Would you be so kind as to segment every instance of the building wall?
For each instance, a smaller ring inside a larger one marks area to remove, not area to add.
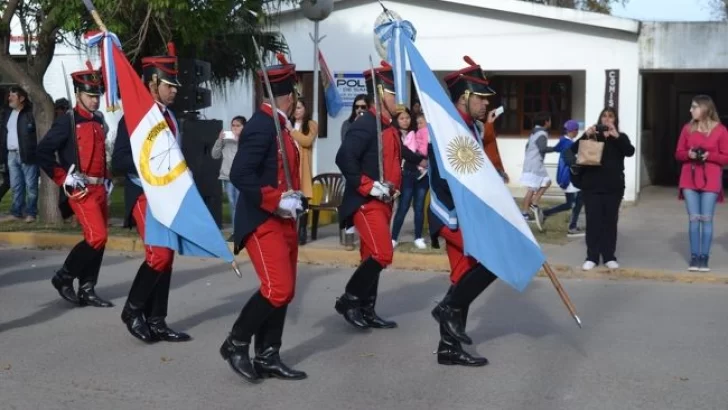
[[[417,31],[416,45],[433,70],[446,72],[460,69],[464,66],[463,55],[469,55],[489,72],[522,72],[528,68],[528,73],[575,72],[573,95],[573,115],[588,124],[592,123],[604,105],[605,69],[620,69],[620,126],[634,140],[637,135],[638,46],[636,34],[543,19],[452,4],[445,10],[441,2],[426,0],[416,5],[412,2],[390,2],[389,7],[414,24]],[[381,10],[377,3],[357,1],[340,1],[329,18],[320,23],[320,33],[327,36],[320,45],[332,72],[364,71],[369,65],[369,56],[378,60],[373,41],[373,25]],[[313,70],[313,46],[308,33],[313,31],[313,23],[305,19],[301,13],[292,13],[282,17],[280,28],[289,43],[292,59],[300,70]],[[514,189],[519,188],[518,179],[522,165],[525,138],[502,135],[499,139],[499,146]],[[336,171],[333,159],[340,142],[337,130],[346,117],[344,112],[336,118],[329,118],[329,138],[318,141],[318,172]],[[627,200],[634,200],[636,191],[636,157],[626,161]],[[548,159],[555,164],[557,156]]]
[[[728,70],[728,44],[725,40],[728,36],[728,25],[723,22],[701,22],[697,23],[685,22],[643,22],[639,39],[640,49],[640,68],[644,70]]]

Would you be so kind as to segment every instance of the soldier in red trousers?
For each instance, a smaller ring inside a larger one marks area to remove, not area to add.
[[[437,362],[444,365],[485,366],[488,362],[486,358],[472,355],[461,348],[463,343],[472,345],[472,341],[465,332],[470,303],[496,279],[495,275],[471,257],[464,254],[463,238],[457,223],[455,204],[446,180],[440,176],[439,169],[431,143],[429,147],[431,194],[431,204],[428,218],[433,244],[441,237],[445,240],[447,254],[451,269],[450,277],[451,285],[444,299],[432,310],[432,315],[440,324],[440,340],[437,351]],[[465,57],[468,67],[448,75],[444,79],[449,91],[451,98],[463,120],[471,131],[472,137],[482,144],[482,140],[474,119],[484,117],[487,106],[487,97],[496,93],[490,88],[481,67],[473,62],[469,57]]]
[[[192,340],[188,334],[172,330],[166,323],[174,251],[168,248],[149,245],[145,245],[145,260],[140,267],[130,289],[128,298],[121,315],[122,320],[131,334],[143,342],[150,343],[158,341],[183,342]],[[125,227],[136,227],[140,237],[144,242],[147,211],[147,200],[134,162],[129,133],[124,117],[119,122],[112,160],[112,167],[115,173],[127,175],[124,187],[126,216]],[[178,61],[170,44],[169,55],[164,56],[146,57],[142,59],[143,73],[143,80],[162,112],[167,124],[179,143],[180,139],[179,126],[172,111],[167,107],[174,102],[180,84],[177,79],[178,69]],[[131,100],[124,103],[135,103]]]
[[[399,131],[391,126],[392,115],[396,113],[395,91],[392,67],[382,61],[382,66],[375,69],[376,90],[372,82],[371,69],[364,72],[371,108],[355,120],[347,132],[336,157],[336,163],[345,179],[346,185],[342,203],[338,210],[339,217],[344,224],[345,230],[354,225],[360,235],[360,245],[361,263],[347,283],[344,294],[336,300],[335,308],[348,323],[359,329],[378,328],[393,328],[397,326],[395,322],[383,319],[376,314],[375,309],[380,273],[393,261],[393,247],[390,229],[394,196],[401,186],[401,140]],[[382,158],[379,158],[377,111],[381,114]],[[378,93],[379,107],[374,106],[374,93]],[[383,176],[379,171],[379,161],[382,161]]]
[[[72,211],[82,228],[84,237],[70,252],[61,268],[52,279],[52,283],[63,299],[82,306],[113,307],[112,303],[97,296],[94,289],[97,282],[107,240],[108,210],[106,183],[107,179],[105,137],[102,117],[98,112],[100,95],[104,92],[101,73],[88,64],[88,70],[71,73],[77,102],[75,109],[58,117],[37,147],[37,162],[43,170],[67,195],[59,205],[66,212]],[[74,291],[73,282],[76,277],[79,282],[78,294]]]
[[[294,297],[297,270],[298,242],[296,220],[307,206],[306,199],[300,192],[299,157],[298,147],[285,126],[296,105],[298,96],[296,90],[297,78],[294,64],[289,64],[280,53],[278,65],[265,68],[270,82],[272,96],[268,94],[267,86],[263,85],[265,100],[246,125],[240,138],[240,144],[230,171],[230,180],[240,193],[237,205],[234,231],[235,253],[245,248],[259,278],[261,285],[244,306],[229,335],[220,348],[220,353],[235,372],[251,383],[259,383],[263,378],[272,377],[289,380],[299,380],[307,377],[306,373],[290,368],[281,361],[280,352],[283,331],[288,305]],[[251,362],[249,354],[249,345],[255,335],[255,356]],[[282,143],[278,138],[277,130],[274,121],[278,121]],[[257,75],[264,82],[262,69]]]

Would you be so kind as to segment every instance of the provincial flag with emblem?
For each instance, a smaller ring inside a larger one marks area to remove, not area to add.
[[[480,141],[475,138],[429,67],[413,43],[414,33],[410,22],[404,21],[392,21],[378,27],[375,31],[383,41],[391,40],[387,47],[396,78],[407,69],[404,63],[408,62],[426,120],[440,174],[448,183],[455,205],[455,221],[443,218],[443,223],[450,226],[456,225],[462,233],[465,254],[470,255],[504,281],[519,291],[524,291],[546,260],[541,248],[515,202],[512,195],[495,168],[485,154]]]
[[[174,134],[167,123],[160,108],[142,82],[117,44],[112,45],[112,57],[104,68],[117,74],[125,120],[129,133],[134,162],[136,166],[141,184],[148,201],[145,244],[173,249],[181,255],[219,258],[232,263],[234,258],[214,220],[199,194]]]

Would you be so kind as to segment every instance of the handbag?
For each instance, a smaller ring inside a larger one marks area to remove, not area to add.
[[[604,148],[604,142],[599,141],[594,137],[593,139],[589,137],[579,142],[576,164],[580,166],[601,166],[602,156]]]

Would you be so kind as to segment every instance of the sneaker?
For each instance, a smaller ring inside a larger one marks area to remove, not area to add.
[[[581,237],[585,236],[585,232],[581,230],[581,229],[577,227],[578,228],[569,229],[567,233],[567,237],[573,238],[576,237]]]
[[[700,255],[699,260],[699,269],[697,269],[701,272],[709,272],[710,270],[709,266],[708,265],[709,256],[707,255]]]
[[[427,246],[423,238],[419,238],[414,241],[414,243],[415,247],[419,249],[423,250],[427,248]]]
[[[25,216],[27,217],[23,220],[27,223],[34,223],[36,221],[36,217],[32,216],[28,215],[30,216]]]
[[[533,214],[535,222],[539,230],[539,231],[543,232],[544,215],[542,210],[541,210],[539,206],[535,205],[530,205],[530,209]]]
[[[619,267],[618,261],[612,260],[605,263],[606,267],[610,269],[618,269]]]
[[[596,265],[596,263],[592,261],[588,261],[587,259],[582,266],[582,270],[587,271],[592,270]]]
[[[395,248],[397,247],[398,242],[395,240],[390,241],[392,242],[392,247]]]
[[[700,266],[701,259],[697,256],[699,255],[692,254],[691,257],[689,264],[688,271],[698,271]]]

